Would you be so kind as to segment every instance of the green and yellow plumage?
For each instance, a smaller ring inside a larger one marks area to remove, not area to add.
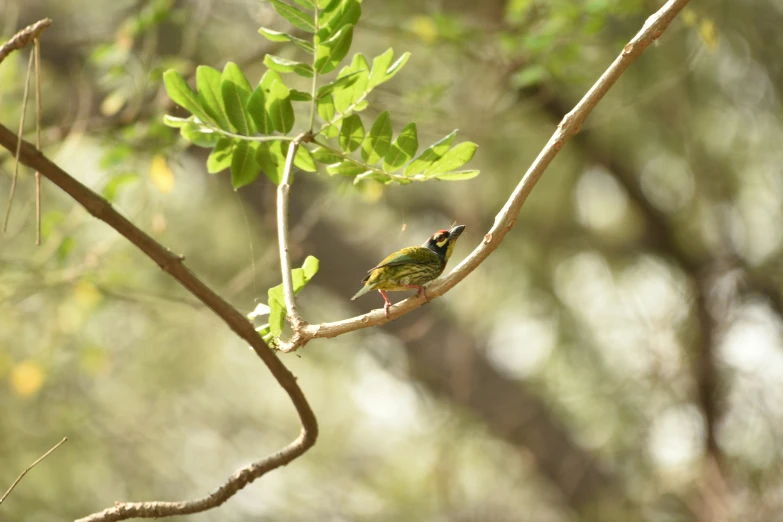
[[[424,292],[424,286],[434,280],[441,275],[453,251],[457,239],[464,229],[464,224],[448,230],[442,230],[435,233],[424,245],[405,248],[390,255],[369,271],[367,276],[361,281],[365,284],[352,299],[355,299],[373,290],[380,291],[386,302],[385,310],[388,318],[388,310],[391,304],[384,291],[401,291],[411,289],[418,289],[419,293]]]

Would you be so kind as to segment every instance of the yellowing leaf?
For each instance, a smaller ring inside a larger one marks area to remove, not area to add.
[[[411,23],[411,31],[422,40],[425,44],[433,44],[437,42],[438,38],[438,30],[436,25],[432,18],[432,17],[423,15],[414,17]]]
[[[166,193],[170,192],[174,185],[174,177],[173,172],[169,166],[166,158],[162,155],[158,154],[153,157],[151,161],[149,174],[152,182],[161,192]]]
[[[706,46],[712,51],[717,50],[718,44],[718,35],[716,26],[713,20],[703,19],[699,27],[699,34]]]
[[[22,397],[28,397],[34,395],[41,387],[45,379],[44,372],[38,363],[27,361],[23,361],[15,366],[12,370],[10,381],[12,389],[16,394]]]

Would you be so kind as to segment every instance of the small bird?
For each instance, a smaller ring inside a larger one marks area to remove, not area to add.
[[[379,290],[385,301],[384,309],[386,317],[390,319],[389,310],[391,304],[385,291],[403,291],[409,289],[417,289],[417,296],[422,295],[427,299],[425,285],[436,279],[444,270],[448,260],[452,253],[457,240],[465,229],[465,225],[459,225],[447,230],[439,230],[428,239],[423,245],[404,248],[388,256],[380,263],[369,271],[367,276],[361,281],[366,284],[350,299],[353,300],[373,290]]]

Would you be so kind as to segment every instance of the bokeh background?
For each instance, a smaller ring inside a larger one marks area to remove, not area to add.
[[[783,520],[783,364],[781,258],[783,123],[781,116],[783,13],[779,1],[723,2],[694,2],[629,70],[545,173],[500,249],[448,295],[388,325],[310,344],[297,354],[281,355],[312,402],[322,430],[317,445],[301,459],[260,479],[217,510],[176,520],[209,521],[768,521]],[[287,444],[299,430],[294,409],[261,362],[221,322],[114,232],[44,181],[43,245],[34,246],[34,181],[23,168],[9,229],[0,242],[0,490],[64,435],[70,440],[25,477],[0,509],[2,521],[46,522],[75,519],[123,500],[173,500],[200,496],[223,482],[234,470]],[[352,49],[373,57],[389,47],[414,53],[404,71],[373,93],[369,116],[390,108],[395,129],[414,119],[424,146],[454,129],[481,147],[470,166],[483,172],[471,181],[387,186],[308,174],[297,175],[292,202],[293,263],[312,253],[321,260],[321,270],[299,299],[310,323],[340,319],[382,306],[379,295],[349,301],[365,271],[392,250],[414,244],[455,221],[468,225],[454,255],[457,262],[479,242],[509,194],[560,120],[662,2],[641,0],[365,1]],[[274,187],[263,179],[235,193],[226,174],[206,174],[206,150],[187,145],[161,123],[162,114],[175,111],[161,86],[160,73],[171,66],[191,75],[196,65],[238,62],[254,83],[261,77],[265,52],[294,56],[297,48],[279,47],[257,35],[258,26],[288,29],[268,4],[257,0],[0,1],[1,38],[45,16],[55,21],[42,39],[44,152],[174,252],[184,254],[190,267],[240,310],[248,313],[279,279],[274,228]],[[25,49],[0,64],[0,122],[12,129],[18,125],[28,53]],[[13,169],[10,154],[1,151],[0,178],[3,212]]]

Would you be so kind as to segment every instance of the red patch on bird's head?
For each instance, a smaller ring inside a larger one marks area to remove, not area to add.
[[[436,232],[432,237],[432,241],[436,243],[438,246],[442,246],[449,237],[450,234],[448,230],[443,229]]]

